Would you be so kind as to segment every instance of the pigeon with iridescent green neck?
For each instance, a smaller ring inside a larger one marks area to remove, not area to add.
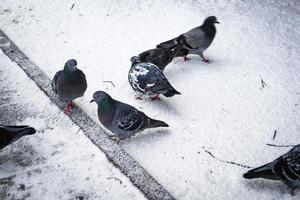
[[[16,141],[22,137],[27,135],[31,135],[35,133],[37,131],[33,128],[28,126],[8,126],[0,125],[0,149],[1,149],[12,143]]]
[[[93,98],[90,103],[96,102],[98,106],[98,117],[103,126],[115,134],[117,138],[121,140],[129,138],[134,135],[138,132],[148,128],[165,127],[169,127],[165,122],[153,119],[149,117],[145,114],[132,106],[121,102],[114,99],[104,91],[98,91],[94,93]]]
[[[64,69],[57,72],[54,77],[52,81],[52,88],[55,94],[57,94],[60,98],[60,99],[64,101],[68,101],[68,105],[66,109],[65,108],[65,113],[70,114],[73,106],[72,101],[77,98],[83,96],[87,88],[87,84],[85,75],[81,70],[76,67],[78,62],[74,59],[69,59],[65,64]]]

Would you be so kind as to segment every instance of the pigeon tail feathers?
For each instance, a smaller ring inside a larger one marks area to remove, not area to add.
[[[166,97],[171,97],[177,94],[179,95],[182,94],[173,88],[172,88],[169,90],[164,94],[162,94]]]
[[[269,163],[269,164],[264,165],[260,167],[253,169],[244,174],[243,177],[247,179],[259,178],[263,178],[275,180],[280,180],[280,177],[273,173],[272,169],[273,163]]]
[[[150,119],[150,122],[147,126],[147,128],[151,128],[162,127],[168,127],[170,126],[166,123],[162,121],[153,119]]]
[[[158,48],[168,48],[172,49],[178,45],[179,44],[178,39],[179,39],[177,36],[176,38],[169,40],[165,42],[161,43],[156,46]]]

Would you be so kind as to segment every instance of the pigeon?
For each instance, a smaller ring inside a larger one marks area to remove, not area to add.
[[[244,174],[243,177],[249,179],[258,178],[262,178],[274,180],[280,180],[284,182],[291,190],[292,195],[294,195],[294,190],[300,187],[300,144],[294,147],[288,152],[275,160],[274,161],[257,168],[251,170]]]
[[[174,56],[172,49],[168,48],[158,48],[154,49],[151,49],[146,51],[139,54],[138,57],[141,62],[148,62],[152,63],[158,67],[161,71],[164,71],[165,67],[173,60]]]
[[[156,120],[149,117],[145,114],[132,106],[121,102],[114,99],[104,91],[97,91],[93,94],[93,98],[89,103],[96,102],[98,106],[98,117],[103,126],[115,134],[116,137],[121,140],[129,138],[134,135],[138,132],[148,128],[165,127],[169,127],[169,125],[162,121]]]
[[[216,17],[214,16],[210,16],[205,19],[203,24],[200,26],[190,30],[188,32],[184,33],[177,37],[168,41],[161,43],[156,47],[159,48],[170,48],[174,49],[174,57],[184,56],[184,61],[189,60],[187,57],[188,54],[196,54],[200,56],[203,60],[202,61],[209,63],[210,61],[203,56],[203,52],[209,47],[214,39],[216,32],[215,23],[219,23]]]
[[[65,111],[66,114],[70,114],[73,106],[72,101],[77,98],[83,96],[87,88],[87,84],[85,75],[81,70],[76,67],[78,62],[74,59],[69,59],[65,64],[64,69],[57,72],[54,77],[52,81],[52,88],[55,94],[59,96],[61,100],[69,102]]]
[[[27,135],[31,135],[35,133],[37,131],[33,128],[28,126],[10,126],[0,125],[0,149],[2,149],[8,145],[14,142],[22,137]]]
[[[154,100],[159,99],[159,95],[161,94],[167,97],[171,97],[177,94],[181,94],[181,93],[175,90],[168,81],[167,79],[157,66],[151,63],[142,62],[137,58],[139,57],[135,56],[131,58],[132,66],[128,74],[128,79],[130,84],[135,92],[140,95],[146,95],[150,96],[151,100]]]

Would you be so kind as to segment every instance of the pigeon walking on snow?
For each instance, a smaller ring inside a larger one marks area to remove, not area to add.
[[[87,88],[87,84],[85,75],[81,70],[76,67],[78,62],[74,59],[69,59],[65,64],[64,69],[57,72],[54,77],[52,81],[52,88],[55,93],[59,96],[61,100],[69,102],[67,108],[65,109],[65,113],[70,114],[73,106],[72,101],[77,98],[83,96]]]
[[[174,56],[172,49],[168,48],[157,48],[155,49],[151,49],[141,53],[141,54],[138,55],[139,60],[142,62],[148,62],[152,63],[158,67],[161,71],[164,71],[165,67],[173,60]]]
[[[0,125],[0,149],[2,149],[8,145],[14,142],[22,137],[27,135],[31,135],[35,133],[37,131],[33,128],[28,126],[8,126]]]
[[[151,100],[160,99],[157,97],[161,94],[167,97],[170,97],[180,93],[173,88],[164,75],[159,69],[157,66],[151,63],[142,62],[138,59],[139,58],[135,56],[131,58],[132,66],[129,72],[128,77],[129,82],[132,87],[134,91],[140,95],[146,95],[151,96]]]
[[[103,91],[98,91],[93,94],[93,98],[90,103],[96,102],[98,106],[98,117],[102,125],[115,134],[118,139],[122,140],[128,138],[132,136],[137,132],[150,128],[163,127],[169,127],[165,122],[149,118],[149,117],[142,112],[131,106],[113,99],[110,95]]]
[[[257,178],[262,178],[276,180],[280,180],[284,182],[291,190],[292,195],[294,194],[294,190],[300,187],[300,144],[291,149],[290,151],[278,158],[272,162],[251,170],[244,174],[244,178],[250,179]]]
[[[216,17],[214,16],[210,16],[205,19],[203,24],[200,26],[190,30],[188,32],[184,33],[179,36],[175,38],[157,45],[158,48],[174,48],[174,57],[184,56],[185,61],[188,60],[187,55],[190,54],[196,54],[200,56],[203,60],[205,62],[209,63],[208,59],[204,58],[203,53],[211,44],[215,36],[216,32],[215,23],[219,23]]]

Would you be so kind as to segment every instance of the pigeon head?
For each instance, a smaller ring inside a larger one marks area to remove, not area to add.
[[[78,62],[74,59],[72,59],[68,60],[65,64],[64,69],[65,72],[71,72],[76,71],[77,67],[76,69],[77,63]]]
[[[112,107],[114,102],[112,98],[107,93],[103,91],[97,91],[93,94],[93,98],[90,102],[90,103],[95,102],[99,105],[98,106],[102,108],[106,111],[110,111]]]
[[[32,127],[27,126],[25,129],[26,133],[26,135],[32,135],[36,133],[36,130]]]
[[[208,17],[204,20],[204,24],[210,24],[211,25],[216,23],[220,24],[219,23],[216,17],[214,16],[210,16]]]

